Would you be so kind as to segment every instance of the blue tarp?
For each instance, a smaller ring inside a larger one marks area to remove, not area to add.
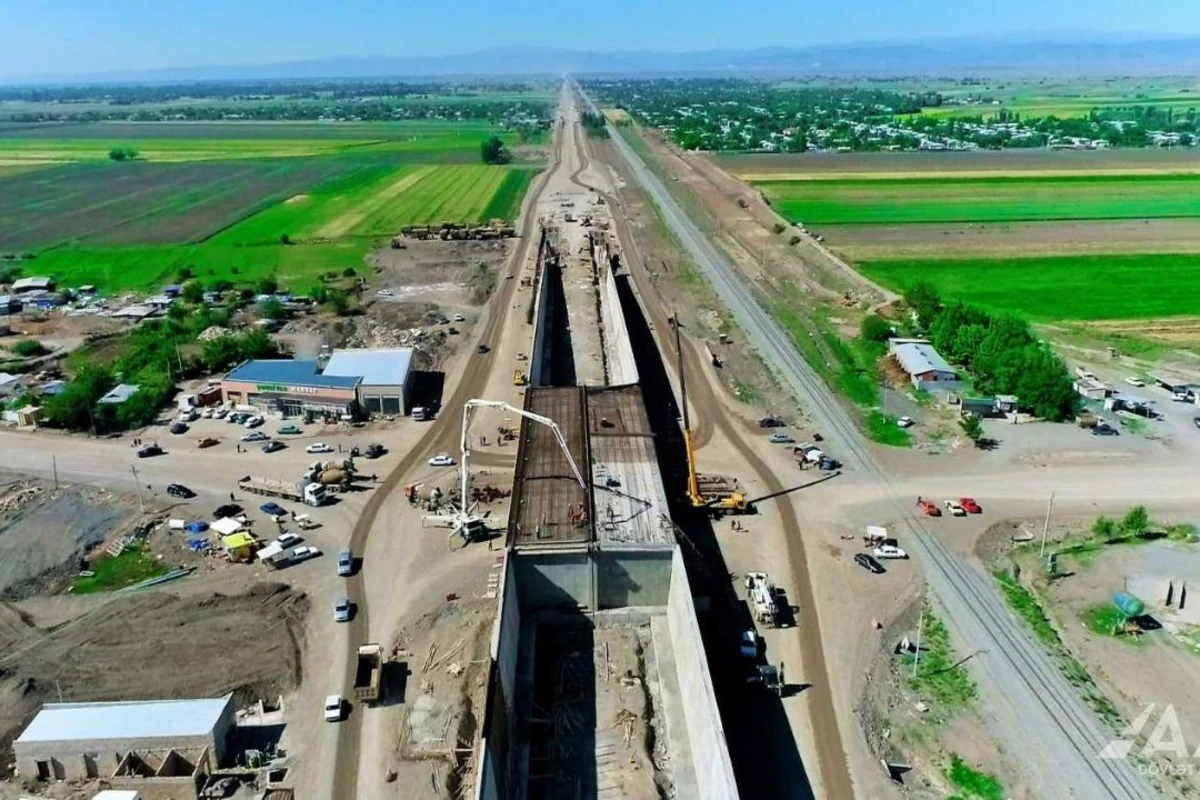
[[[1119,592],[1113,595],[1113,605],[1127,617],[1136,617],[1142,615],[1145,611],[1145,606],[1139,599],[1128,593],[1124,592]]]
[[[209,526],[207,522],[201,521],[188,522],[184,529],[191,533],[202,533],[208,530]]]

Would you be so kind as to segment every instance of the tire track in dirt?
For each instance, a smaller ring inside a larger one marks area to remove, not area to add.
[[[441,449],[449,450],[458,440],[458,415],[439,413],[427,431],[385,478],[367,503],[354,527],[349,547],[361,557],[383,503],[421,461],[425,453]],[[334,765],[335,772],[333,797],[338,798],[356,798],[363,716],[360,711],[341,723]],[[531,186],[524,203],[518,245],[507,263],[510,270],[524,263],[531,246],[537,219],[535,208],[550,176],[561,164],[560,141],[556,141],[551,161]],[[369,621],[361,569],[348,579],[348,595],[359,600],[358,612],[351,620],[349,629],[346,673],[343,680],[343,695],[352,697],[356,652],[359,643],[367,641]],[[444,400],[442,409],[460,408],[467,399],[483,394],[494,368],[494,357],[475,353],[461,380],[449,398]],[[472,351],[481,342],[496,350],[504,324],[512,317],[504,312],[510,306],[519,280],[501,280],[501,290],[493,295],[487,319],[478,338],[467,342]]]
[[[798,581],[790,593],[804,611],[805,623],[796,628],[800,636],[805,668],[804,682],[812,684],[806,691],[810,708],[811,724],[817,743],[819,781],[824,797],[851,800],[855,797],[847,760],[840,736],[822,640],[819,614],[811,582],[807,579],[809,568],[801,527],[790,499],[785,496],[776,499],[783,535],[787,545],[793,574]],[[763,483],[766,495],[782,492],[785,488],[774,472],[744,440],[743,435],[714,392],[708,378],[689,382],[689,401],[697,408],[699,418],[713,420],[716,427],[749,465],[751,470]],[[662,340],[661,331],[670,330],[664,311],[650,302],[643,269],[631,269],[630,273],[647,312],[654,321],[660,350],[672,365],[673,342]],[[704,375],[703,362],[691,338],[684,338],[683,356],[687,373],[695,376]]]

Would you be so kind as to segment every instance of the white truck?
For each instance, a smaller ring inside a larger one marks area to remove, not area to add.
[[[748,572],[745,577],[745,584],[747,600],[755,619],[759,623],[773,627],[777,622],[776,594],[774,585],[769,581],[767,573],[763,572]]]
[[[328,495],[326,487],[318,483],[303,481],[290,482],[251,476],[246,476],[237,481],[239,490],[263,496],[302,502],[310,506],[320,506],[326,502]]]
[[[806,461],[812,464],[818,464],[825,455],[815,444],[809,443],[803,443],[793,447],[793,453],[796,459]]]

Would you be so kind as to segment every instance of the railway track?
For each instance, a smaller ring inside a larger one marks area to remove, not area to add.
[[[980,656],[971,662],[984,688],[991,692],[991,705],[1008,702],[1009,725],[998,725],[1006,752],[1021,755],[1038,796],[1109,797],[1134,800],[1156,796],[1129,761],[1097,759],[1097,753],[1113,736],[1088,709],[1048,656],[1016,621],[990,578],[961,560],[913,514],[908,500],[900,496],[847,412],[796,350],[788,335],[757,301],[734,266],[701,233],[639,157],[614,129],[609,132],[635,177],[660,208],[664,219],[687,249],[764,358],[769,360],[794,394],[808,404],[818,425],[838,445],[846,465],[882,486],[926,568],[929,585],[939,597],[960,637]]]

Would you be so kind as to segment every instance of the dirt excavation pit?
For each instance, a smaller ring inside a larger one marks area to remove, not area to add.
[[[378,250],[371,254],[370,261],[380,275],[378,301],[401,304],[423,302],[454,311],[480,307],[487,299],[500,276],[511,247],[510,240],[484,241],[406,241],[404,248]]]
[[[133,517],[137,511],[128,498],[98,488],[75,486],[55,490],[52,483],[26,479],[10,474],[0,485],[0,598],[19,599],[36,594],[43,588],[78,572],[80,559]]]
[[[43,598],[17,603],[0,603],[0,760],[11,763],[10,743],[45,701],[105,701],[215,697],[234,691],[240,705],[260,699],[272,701],[299,685],[304,618],[309,610],[308,597],[282,584],[260,583],[237,595],[178,596],[166,590],[72,598]]]

